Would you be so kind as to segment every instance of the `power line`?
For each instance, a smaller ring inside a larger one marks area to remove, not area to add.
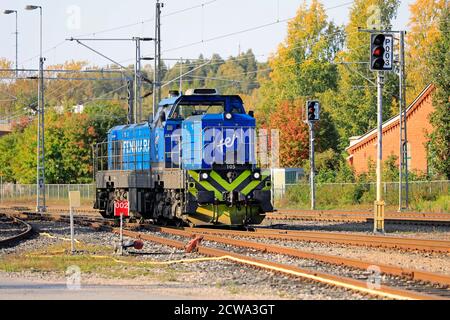
[[[128,28],[139,25],[148,23],[154,21],[154,18],[151,18],[137,22],[101,30],[99,31],[87,33],[75,36],[76,37],[93,36],[119,30]],[[211,0],[198,5],[178,10],[162,16],[167,17],[199,8],[209,5],[220,0]],[[48,49],[44,50],[44,54],[59,47],[67,42],[66,40],[60,42]],[[25,60],[21,61],[22,64],[30,61],[40,56],[35,54],[35,56],[28,58]]]
[[[271,22],[256,26],[248,28],[234,32],[229,33],[207,39],[194,42],[186,44],[176,47],[164,50],[163,52],[168,52],[200,44],[221,39],[232,36],[252,31],[264,28],[295,19],[297,17],[293,17],[287,18],[279,20],[279,19]],[[323,11],[326,11],[346,6],[353,4],[353,1],[347,2],[340,5],[335,6],[327,8]]]
[[[156,19],[155,18],[151,18],[149,19],[141,20],[141,21],[123,25],[106,29],[100,30],[101,31],[87,33],[75,36],[73,37],[75,38],[87,36],[93,36],[119,30],[128,28],[152,22]],[[162,17],[166,17],[170,16],[189,11],[195,9],[203,7],[218,1],[220,0],[210,0],[212,1],[205,2],[201,4],[171,12],[166,14],[167,15],[162,15]]]

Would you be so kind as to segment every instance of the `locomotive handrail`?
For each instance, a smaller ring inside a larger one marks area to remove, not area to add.
[[[96,152],[95,150],[94,163],[97,171],[105,171],[109,170],[120,171],[133,171],[150,169],[151,163],[150,146],[147,147],[149,151],[144,151],[144,146],[139,146],[135,145],[130,147],[124,145],[124,140],[113,140],[115,141],[110,141],[98,143],[95,146]]]

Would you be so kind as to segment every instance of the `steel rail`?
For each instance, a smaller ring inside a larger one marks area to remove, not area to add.
[[[373,221],[373,214],[368,212],[338,211],[316,211],[318,212],[310,211],[285,211],[284,210],[266,214],[266,219],[273,220],[308,220],[319,221],[342,222],[351,222],[360,223]],[[385,221],[389,223],[421,224],[436,225],[450,225],[450,214],[437,214],[415,213],[387,213],[385,216]]]
[[[399,249],[423,251],[443,252],[450,253],[450,241],[444,240],[438,240],[411,238],[405,238],[385,236],[379,236],[360,234],[351,234],[331,232],[301,231],[294,230],[274,229],[256,228],[255,232],[217,229],[203,228],[184,228],[188,231],[205,234],[211,234],[252,238],[273,239],[295,241],[301,241],[342,244],[360,246],[381,247]]]
[[[276,212],[266,214],[266,219],[271,220],[294,220],[317,221],[339,222],[362,223],[373,222],[373,214],[369,211],[333,211],[319,210],[315,211],[290,209],[284,209]],[[392,213],[386,213],[386,222],[391,223],[411,224],[430,225],[435,225],[450,226],[450,214],[416,213],[409,212],[407,213]],[[99,210],[89,209],[78,209],[76,212],[90,214],[99,214]],[[50,212],[59,214],[68,212],[68,209],[60,208],[55,208],[50,210]],[[26,211],[32,211],[28,208],[13,207],[2,206],[0,209],[12,209]]]
[[[342,210],[317,210],[313,211],[309,210],[285,209],[280,209],[276,212],[270,214],[274,215],[279,214],[306,215],[319,216],[360,216],[369,217],[373,216],[373,212],[369,210],[346,211]],[[443,219],[450,219],[450,214],[446,213],[434,213],[412,212],[386,212],[385,215],[386,217],[399,218],[420,218]]]
[[[220,249],[212,248],[199,245],[197,248],[199,253],[208,256],[219,257],[223,257],[235,262],[259,268],[287,274],[309,280],[368,294],[393,299],[418,299],[422,300],[435,299],[443,299],[442,297],[429,295],[400,289],[382,285],[378,289],[370,288],[366,282],[345,277],[314,271],[304,269],[293,266],[260,259],[258,259]],[[171,246],[180,249],[184,249],[185,243],[178,241],[152,235],[140,233],[132,231],[124,230],[123,233],[126,236],[154,242],[161,244]],[[118,229],[114,229],[113,232],[118,233]]]
[[[32,226],[24,221],[13,216],[7,215],[9,214],[4,214],[4,216],[5,216],[13,220],[13,221],[26,227],[25,231],[22,232],[16,235],[0,240],[0,248],[3,248],[8,247],[19,241],[27,238],[31,236],[33,230]]]
[[[301,231],[296,230],[274,229],[256,228],[254,232],[230,230],[206,228],[184,228],[184,230],[200,233],[237,236],[253,238],[259,238],[276,239],[294,241],[304,241],[326,243],[331,243],[370,247],[380,247],[407,250],[434,252],[442,252],[446,253],[450,252],[450,241],[412,238],[407,238],[384,236],[364,235],[327,232]],[[63,214],[64,210],[43,215],[32,212],[18,212],[21,208],[17,207],[15,212],[15,216],[21,218],[31,217],[56,219],[65,221],[70,217],[66,214]],[[100,217],[95,217],[80,215],[76,215],[79,224],[91,225],[94,222],[98,228],[102,224],[114,225],[114,220],[105,220]],[[77,212],[87,212],[84,209]]]
[[[260,251],[286,255],[298,258],[315,260],[338,265],[343,265],[359,269],[366,270],[370,267],[375,265],[380,268],[380,272],[395,276],[399,276],[417,281],[423,281],[446,286],[450,286],[450,276],[429,272],[380,264],[377,262],[368,262],[357,259],[346,258],[337,256],[322,254],[318,254],[282,246],[255,242],[247,241],[238,239],[228,238],[205,234],[203,234],[205,240],[235,246],[248,248]],[[195,234],[201,234],[201,230],[196,230],[195,232],[163,227],[154,227],[151,229],[169,234],[187,237],[191,237]]]

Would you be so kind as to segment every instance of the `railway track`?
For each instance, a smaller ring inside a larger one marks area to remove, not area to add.
[[[0,248],[5,248],[13,245],[19,241],[27,238],[31,236],[33,230],[31,225],[24,221],[15,217],[10,216],[6,215],[0,215],[0,228],[1,232],[0,237]]]
[[[342,222],[364,223],[373,222],[373,214],[369,211],[329,211],[320,210],[314,211],[306,210],[280,209],[279,211],[267,214],[265,219],[273,220],[296,221],[294,220],[317,221]],[[450,226],[450,214],[442,213],[433,213],[397,212],[387,212],[385,215],[385,223],[406,224]]]
[[[406,250],[450,253],[450,241],[409,238],[382,236],[378,236],[362,234],[351,234],[331,232],[325,232],[303,231],[279,229],[259,228],[255,228],[254,232],[216,229],[190,228],[185,228],[185,230],[202,234],[222,235],[232,237],[243,237],[247,238],[284,240],[291,241],[301,241],[340,244],[369,247],[380,247]]]
[[[235,262],[248,265],[255,267],[282,273],[292,276],[333,286],[340,287],[367,294],[392,299],[445,299],[450,296],[445,289],[438,289],[431,287],[426,289],[408,286],[408,290],[388,285],[371,286],[365,281],[355,279],[351,277],[302,268],[293,265],[276,262],[254,257],[231,250],[226,250],[209,246],[199,245],[197,249],[198,253],[209,256],[226,258]],[[288,255],[304,259],[317,259],[318,257],[305,256],[300,253],[288,248],[283,247],[259,244],[245,241],[206,235],[203,240],[240,247],[250,248],[261,252]],[[154,242],[182,249],[185,247],[185,242],[173,239],[135,231],[125,230],[124,235],[131,237]],[[179,236],[186,238],[190,238],[196,234],[188,231],[166,228],[160,228],[159,231],[167,234]],[[441,281],[450,284],[450,278],[444,279],[437,275],[433,274],[433,278],[428,280],[434,282]],[[393,273],[395,268],[386,266],[382,266],[382,273]],[[334,260],[325,262],[332,264],[342,264],[344,260],[339,260],[339,257],[333,257]],[[398,275],[404,278],[409,276],[404,271]],[[361,263],[365,263],[355,260],[352,264]],[[119,229],[114,229],[113,232],[118,233]],[[351,258],[344,262],[348,264]],[[439,282],[439,286],[444,285]],[[364,267],[370,267],[365,264]]]
[[[250,229],[255,232],[235,230],[229,230],[213,228],[186,228],[183,230],[200,234],[220,235],[231,237],[241,237],[257,239],[269,239],[293,241],[301,241],[325,243],[370,247],[379,247],[395,249],[432,252],[437,252],[450,253],[450,241],[442,240],[437,240],[383,236],[370,235],[364,234],[328,232],[306,231],[259,227]],[[76,214],[73,218],[77,224],[99,228],[107,226],[114,227],[117,223],[113,220],[106,220],[100,217],[81,215]],[[69,215],[58,213],[37,214],[32,212],[17,212],[9,214],[20,218],[27,219],[29,218],[55,220],[69,222]],[[128,227],[139,228],[140,224],[127,223]]]
[[[333,242],[349,244],[377,246],[427,251],[448,252],[448,242],[440,241],[378,236],[355,235],[331,233],[294,231],[257,228],[254,232],[216,229],[196,228],[190,228],[178,229],[166,227],[159,227],[148,225],[128,224],[129,229],[123,233],[128,236],[181,248],[185,247],[186,241],[179,241],[165,237],[159,237],[155,235],[155,231],[170,237],[191,238],[196,235],[202,235],[205,241],[224,246],[228,249],[200,246],[199,253],[210,256],[221,257],[226,256],[229,260],[302,278],[373,295],[396,299],[437,299],[450,298],[450,277],[445,275],[403,268],[371,262],[328,255],[312,253],[282,246],[244,240],[241,238],[269,238],[302,241]],[[364,272],[358,277],[368,277],[363,273],[375,265],[382,274],[392,278],[388,284],[375,289],[368,288],[367,281],[357,280],[337,274],[319,272],[315,270],[300,268],[294,265],[286,265],[253,257],[240,253],[239,250],[286,256],[297,259],[303,259],[326,265],[330,270],[330,266],[343,267]],[[75,220],[77,224],[106,229],[117,232],[115,222],[89,216],[77,216]],[[33,213],[24,213],[16,212],[17,215],[31,219],[44,219],[68,222],[70,216],[62,214],[48,214],[40,215]],[[153,232],[152,234],[137,232],[130,229],[143,227]]]
[[[370,210],[362,211],[348,211],[326,210],[318,210],[314,211],[308,210],[286,209],[281,209],[266,215],[266,220],[283,221],[316,221],[339,222],[362,223],[373,223],[373,214]],[[450,226],[450,214],[444,213],[428,213],[406,212],[387,212],[385,215],[385,222],[395,224],[431,225],[432,226]],[[7,207],[0,207],[0,210],[6,211],[33,213],[31,209],[27,207],[13,206]],[[82,208],[84,209],[77,209],[77,215],[82,214],[88,216],[101,216],[98,210]],[[63,215],[68,213],[68,209],[63,207],[55,207],[48,212],[52,214]]]
[[[151,227],[151,229],[157,231],[169,234],[190,237],[197,234],[203,235],[204,240],[217,242],[229,245],[248,248],[265,252],[284,254],[295,257],[300,258],[319,260],[319,261],[363,269],[366,269],[375,264],[380,268],[381,272],[396,276],[402,276],[410,278],[412,280],[430,282],[450,287],[450,276],[442,275],[415,270],[385,265],[373,262],[365,262],[360,260],[322,254],[317,254],[309,252],[277,245],[248,241],[240,239],[236,239],[236,237],[225,237],[212,234],[217,230],[210,230],[194,229],[190,228],[182,230],[178,229],[163,227]],[[235,231],[228,234],[235,236]],[[206,233],[211,231],[211,234]]]

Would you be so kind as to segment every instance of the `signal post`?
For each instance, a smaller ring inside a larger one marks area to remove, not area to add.
[[[383,99],[384,71],[392,71],[393,67],[393,35],[387,32],[375,30],[358,30],[362,32],[370,32],[370,70],[377,73],[377,143],[376,182],[376,199],[374,203],[374,233],[384,233],[385,203],[383,199],[381,182],[382,178],[382,125],[383,121],[382,117]]]
[[[320,105],[319,101],[307,101],[306,106],[307,122],[309,127],[310,135],[310,188],[311,206],[311,210],[315,210],[315,160],[314,139],[315,141],[314,134],[314,122],[319,120],[320,109]]]

